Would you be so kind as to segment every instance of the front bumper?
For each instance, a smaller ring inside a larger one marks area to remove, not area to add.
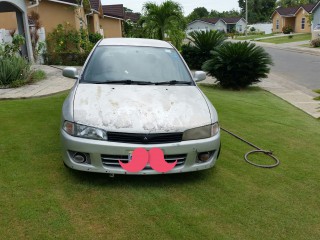
[[[116,174],[145,175],[163,174],[147,167],[143,170],[137,173],[130,173],[126,171],[119,166],[111,166],[105,163],[106,156],[113,156],[115,157],[128,156],[130,152],[138,148],[144,148],[147,150],[154,148],[158,148],[162,149],[166,158],[180,156],[182,161],[173,169],[166,174],[189,172],[203,170],[213,167],[219,155],[220,149],[220,133],[211,138],[191,141],[184,141],[176,143],[160,144],[150,144],[146,145],[140,144],[133,144],[94,140],[75,137],[69,135],[63,130],[61,130],[61,137],[64,163],[69,167],[76,170],[82,171],[103,173]],[[86,153],[90,160],[90,164],[85,163],[81,164],[75,162],[71,153],[75,152]],[[204,163],[199,163],[197,158],[198,154],[204,152],[212,152],[209,160]]]

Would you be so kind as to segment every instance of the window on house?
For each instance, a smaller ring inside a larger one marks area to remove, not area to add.
[[[239,25],[239,32],[242,32],[242,25]]]
[[[276,29],[279,29],[279,19],[277,19],[276,22]]]
[[[302,18],[301,23],[301,29],[305,29],[305,18]]]

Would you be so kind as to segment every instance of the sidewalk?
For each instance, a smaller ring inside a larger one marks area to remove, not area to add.
[[[313,98],[319,95],[306,88],[291,82],[284,77],[270,73],[268,79],[266,79],[257,85],[290,103],[315,118],[320,118],[320,101],[313,100]],[[19,99],[39,97],[46,96],[61,92],[70,90],[74,84],[75,80],[63,77],[61,69],[44,65],[40,66],[33,66],[36,68],[40,68],[47,73],[47,79],[34,84],[25,86],[20,88],[10,89],[0,89],[0,100],[11,99]],[[211,84],[215,84],[215,80],[211,77],[207,77],[207,79],[200,83]]]
[[[313,100],[318,94],[304,87],[294,83],[288,80],[283,76],[276,75],[272,73],[270,73],[268,78],[263,80],[256,85],[268,91],[284,100],[303,111],[315,118],[320,118],[320,101]],[[215,80],[211,77],[207,77],[207,79],[200,83],[209,84],[215,84]]]
[[[19,99],[39,97],[51,95],[57,93],[71,89],[75,82],[75,80],[63,77],[62,74],[62,70],[53,67],[42,65],[36,65],[32,67],[35,69],[40,69],[46,72],[47,76],[46,79],[30,85],[26,85],[20,88],[0,89],[0,100],[9,99]]]

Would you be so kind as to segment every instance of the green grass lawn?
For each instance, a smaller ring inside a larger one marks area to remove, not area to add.
[[[316,89],[316,90],[313,91],[317,93],[320,94],[320,89]],[[316,97],[315,96],[314,100],[319,100],[320,102],[320,96]]]
[[[304,41],[311,40],[311,34],[298,34],[300,35],[295,35],[291,38],[290,38],[287,36],[282,37],[278,37],[266,39],[258,40],[261,42],[265,42],[269,43],[280,44],[294,42]]]
[[[0,233],[1,239],[320,239],[320,150],[320,122],[269,93],[255,88],[237,92],[221,90],[202,86],[203,91],[217,108],[222,126],[240,135],[266,149],[274,151],[281,161],[281,165],[274,169],[264,169],[256,168],[244,162],[243,154],[252,148],[222,132],[222,152],[215,168],[206,171],[180,175],[142,176],[117,176],[111,179],[107,175],[76,172],[66,169],[63,165],[60,151],[59,130],[61,107],[66,94],[62,94],[46,98],[25,100],[0,101],[0,117],[1,121],[0,142]]]
[[[254,35],[242,36],[238,36],[234,39],[239,40],[253,40],[257,38],[260,38],[273,36],[276,35],[272,33],[270,34],[266,34]]]

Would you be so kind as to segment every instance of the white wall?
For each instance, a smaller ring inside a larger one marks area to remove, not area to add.
[[[254,24],[248,25],[249,29],[248,27],[248,31],[250,31],[250,28],[253,27],[258,31],[263,32],[265,32],[265,34],[271,34],[272,32],[273,24],[271,23],[257,23],[259,24]]]
[[[9,43],[13,42],[12,41],[12,38],[9,30],[1,29],[0,30],[0,44]]]

